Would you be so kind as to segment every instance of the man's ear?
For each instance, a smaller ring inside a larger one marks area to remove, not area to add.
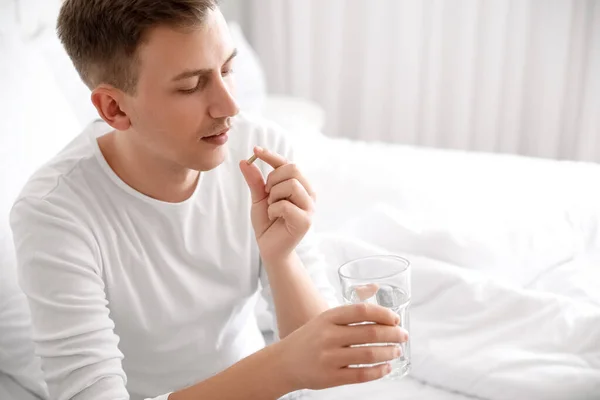
[[[127,130],[131,125],[130,117],[123,111],[123,103],[125,100],[125,94],[121,91],[109,85],[102,84],[94,89],[91,94],[91,99],[101,118],[114,129],[121,131]]]

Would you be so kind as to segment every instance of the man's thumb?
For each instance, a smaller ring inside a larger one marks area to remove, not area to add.
[[[265,191],[265,182],[263,177],[259,169],[256,165],[252,164],[248,164],[245,160],[241,160],[239,164],[242,173],[250,190],[253,203],[256,203],[266,198],[268,195]]]

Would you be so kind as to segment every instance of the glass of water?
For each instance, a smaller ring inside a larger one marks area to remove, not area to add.
[[[374,255],[352,260],[342,265],[338,271],[342,287],[343,296],[346,304],[367,303],[377,304],[390,309],[400,317],[400,326],[410,333],[409,318],[409,310],[411,295],[411,288],[410,265],[409,261],[401,257],[392,255]],[[409,341],[400,345],[401,353],[400,357],[391,362],[392,370],[384,379],[399,379],[407,375],[410,369],[410,338]],[[370,365],[360,365],[355,367],[365,367]],[[372,345],[389,345],[384,343]]]

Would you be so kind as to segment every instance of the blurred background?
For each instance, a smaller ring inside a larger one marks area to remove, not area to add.
[[[436,147],[521,154],[551,158],[600,161],[600,1],[588,0],[223,0],[222,5],[227,16],[240,24],[264,69],[268,92],[311,99],[326,111],[324,130],[327,135]]]
[[[600,161],[600,0],[221,0],[222,7],[241,50],[237,70],[241,103],[244,108],[261,112],[283,124],[295,119],[291,126],[307,132],[324,132],[327,136],[442,148],[518,154],[557,159]],[[54,26],[60,0],[0,0],[0,34],[18,34],[52,69],[61,90],[75,111],[81,123],[86,123],[96,114],[89,103],[80,99],[89,97],[55,37]],[[9,57],[5,50],[0,57]]]

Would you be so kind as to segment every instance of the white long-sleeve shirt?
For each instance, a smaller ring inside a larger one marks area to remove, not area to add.
[[[237,163],[251,154],[255,144],[291,157],[290,141],[275,127],[249,116],[237,116],[229,135],[229,152],[224,163],[213,170],[202,173],[196,190],[189,199],[180,203],[162,202],[139,193],[120,180],[104,159],[95,139],[111,130],[109,126],[99,121],[93,123],[61,153],[32,177],[15,203],[11,215],[21,285],[28,298],[32,315],[33,337],[52,399],[109,400],[156,398],[165,400],[169,393],[187,387],[214,375],[264,346],[253,311],[260,287],[272,310],[274,305],[262,267],[249,216],[251,201],[248,189]],[[321,259],[310,244],[306,238],[296,250],[318,288],[328,301],[335,303],[334,293],[326,278]]]

